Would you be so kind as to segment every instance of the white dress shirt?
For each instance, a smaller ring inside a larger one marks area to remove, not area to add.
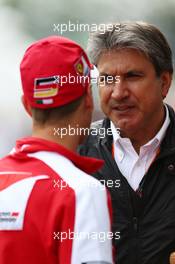
[[[169,113],[167,106],[165,104],[166,112],[166,117],[164,122],[161,128],[154,138],[152,139],[147,143],[140,148],[140,153],[138,154],[133,147],[133,146],[129,138],[122,138],[117,131],[115,126],[111,120],[111,128],[113,136],[114,142],[113,140],[114,146],[114,158],[118,166],[118,167],[122,174],[127,180],[130,185],[135,191],[137,190],[142,179],[149,168],[154,159],[155,158],[160,145],[165,135],[165,134],[170,122]]]

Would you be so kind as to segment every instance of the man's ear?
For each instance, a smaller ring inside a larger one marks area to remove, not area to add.
[[[28,102],[24,96],[25,95],[22,95],[21,100],[24,107],[27,113],[32,117],[32,113],[30,104]]]
[[[171,86],[172,78],[172,74],[169,72],[163,72],[160,77],[161,81],[161,90],[163,99],[166,98],[167,95],[170,87]]]
[[[92,89],[91,90],[92,86],[90,84],[87,89],[87,91],[85,95],[85,105],[88,109],[89,108],[93,110],[94,105],[93,102]]]

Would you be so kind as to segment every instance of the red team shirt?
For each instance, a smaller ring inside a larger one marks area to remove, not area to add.
[[[0,160],[0,264],[59,264],[112,263],[111,240],[110,231],[109,202],[106,190],[102,184],[92,177],[87,175],[97,170],[102,163],[97,160],[80,156],[55,143],[37,138],[30,137],[17,141],[16,146],[8,156]]]

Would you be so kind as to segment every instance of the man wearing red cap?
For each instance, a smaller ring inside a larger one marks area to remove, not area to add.
[[[74,133],[74,135],[68,133],[68,127],[77,132],[77,127],[84,129],[89,128],[93,107],[93,102],[90,87],[90,63],[82,48],[74,42],[66,38],[53,36],[41,40],[28,47],[20,66],[23,91],[22,101],[27,112],[31,115],[33,122],[33,131],[32,136],[19,140],[11,153],[0,161],[0,264],[15,264],[83,264],[87,263],[96,264],[112,264],[111,241],[113,235],[110,231],[109,205],[106,191],[101,183],[88,175],[100,168],[102,161],[90,158],[81,157],[75,153],[76,148],[84,139],[85,133]]]

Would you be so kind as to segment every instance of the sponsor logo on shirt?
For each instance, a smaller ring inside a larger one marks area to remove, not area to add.
[[[19,216],[19,212],[0,212],[0,222],[16,222]]]

